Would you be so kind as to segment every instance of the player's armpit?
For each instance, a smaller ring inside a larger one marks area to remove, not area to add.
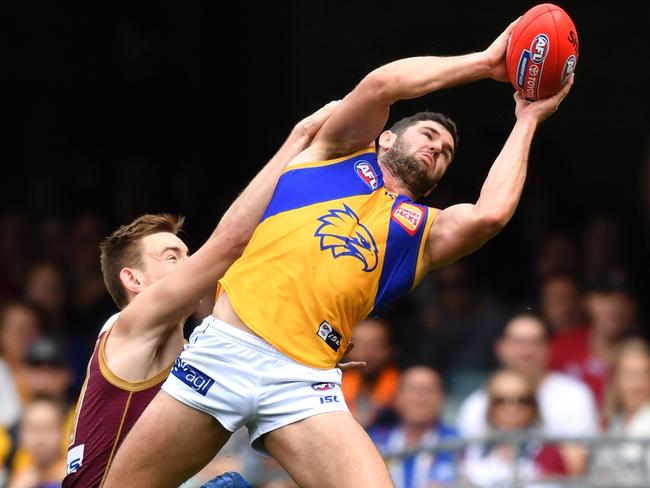
[[[434,268],[449,264],[473,252],[481,247],[501,230],[505,224],[502,218],[482,212],[476,205],[466,203],[452,206],[438,212],[437,216],[430,229],[427,244],[427,254],[429,261],[429,268]]]

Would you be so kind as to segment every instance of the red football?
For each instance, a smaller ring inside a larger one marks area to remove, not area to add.
[[[526,12],[514,27],[508,45],[506,57],[506,65],[509,78],[514,87],[527,99],[534,100],[554,95],[565,85],[570,74],[574,72],[579,54],[579,46],[577,32],[573,22],[567,13],[556,5],[548,3],[535,6]]]

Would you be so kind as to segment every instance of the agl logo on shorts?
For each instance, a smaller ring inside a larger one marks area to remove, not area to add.
[[[205,396],[210,388],[214,383],[214,381],[211,377],[190,365],[180,358],[177,359],[172,369],[171,373],[184,383],[195,391],[204,396]]]

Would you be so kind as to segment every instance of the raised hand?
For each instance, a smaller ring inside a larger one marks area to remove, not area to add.
[[[509,80],[506,68],[506,52],[511,33],[520,17],[508,26],[492,43],[483,53],[488,71],[487,77],[500,81],[508,82]]]
[[[516,103],[515,114],[518,120],[522,117],[531,116],[540,122],[547,118],[556,111],[563,99],[567,96],[573,85],[575,75],[571,74],[566,84],[558,93],[553,96],[535,101],[527,101],[520,93],[516,92],[514,96]]]

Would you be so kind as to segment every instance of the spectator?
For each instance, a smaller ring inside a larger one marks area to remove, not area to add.
[[[55,400],[45,399],[38,399],[27,405],[21,422],[19,448],[25,450],[34,461],[33,465],[19,469],[13,469],[8,488],[59,488],[62,480],[65,475],[66,461],[64,454],[61,448],[61,440],[64,435],[65,414],[61,404]]]
[[[576,274],[579,268],[580,262],[578,257],[579,253],[575,242],[570,236],[563,234],[550,234],[544,239],[537,252],[534,265],[534,271],[538,278],[539,282],[543,282],[548,277],[557,274]]]
[[[608,434],[617,437],[627,437],[631,439],[650,439],[650,346],[643,339],[628,339],[621,346],[613,366],[606,411],[608,422]],[[594,473],[599,481],[618,487],[642,485],[650,471],[650,452],[645,452],[642,446],[633,442],[609,445],[598,451],[594,465]]]
[[[37,225],[35,229],[35,248],[37,256],[43,260],[58,262],[64,262],[69,246],[75,242],[69,234],[67,224],[62,218],[58,216],[50,215],[42,219]]]
[[[546,478],[567,475],[567,469],[558,447],[552,444],[543,444],[536,440],[535,436],[540,434],[540,410],[536,399],[534,386],[527,377],[518,372],[510,370],[500,370],[493,375],[488,384],[487,395],[489,408],[486,413],[486,419],[491,435],[516,434],[525,436],[526,440],[520,443],[499,442],[498,439],[483,444],[473,445],[468,449],[463,468],[464,474],[470,482],[479,487],[498,487],[509,486],[514,480],[513,474],[515,470],[518,479],[524,482],[542,481]],[[546,488],[553,486],[545,483]],[[527,483],[523,486],[534,486]]]
[[[596,435],[599,429],[597,408],[589,388],[580,381],[561,373],[548,371],[549,340],[548,331],[543,321],[531,312],[518,313],[507,323],[502,336],[496,344],[496,353],[500,363],[504,367],[523,374],[533,384],[539,404],[542,431],[547,435],[562,437],[591,436]],[[463,402],[459,411],[458,425],[463,437],[481,437],[490,431],[485,420],[489,405],[486,391],[481,389],[474,392]],[[582,473],[586,467],[587,453],[582,447],[572,444],[562,445],[562,452],[568,468],[572,473]]]
[[[555,338],[552,343],[550,364],[551,368],[578,378],[590,387],[599,405],[603,402],[605,385],[607,381],[608,371],[612,364],[619,344],[635,330],[638,304],[628,288],[624,275],[617,273],[608,273],[592,285],[586,295],[585,301],[590,323],[590,328],[577,328]]]
[[[44,312],[48,328],[59,331],[65,331],[68,323],[66,313],[67,290],[65,277],[61,268],[52,262],[47,262],[43,261],[33,266],[27,276],[25,284],[25,299],[41,308]]]
[[[404,371],[400,379],[395,405],[399,423],[392,426],[380,426],[369,429],[369,435],[382,453],[392,453],[424,447],[434,447],[438,441],[458,437],[457,430],[441,423],[441,416],[444,399],[443,380],[435,370],[427,366],[412,366]],[[422,450],[416,454],[388,461],[388,466],[396,488],[424,488],[445,486],[453,482],[455,477],[454,460],[450,453],[433,454]]]
[[[487,371],[497,366],[492,344],[500,334],[506,317],[505,310],[500,302],[480,287],[466,259],[462,260],[437,270],[432,275],[432,289],[427,296],[417,295],[422,311],[416,320],[421,324],[419,333],[414,333],[411,321],[401,320],[403,333],[409,337],[407,342],[402,341],[402,351],[405,356],[401,363],[407,365],[415,363],[428,364],[441,372],[444,378],[453,379],[447,382],[447,408],[452,412],[459,401],[485,381]]]
[[[625,243],[624,232],[619,222],[610,216],[600,215],[591,219],[583,236],[584,242],[583,271],[585,283],[590,283],[599,280],[599,278],[613,270],[619,272],[624,269]]]
[[[73,381],[74,373],[70,365],[66,346],[62,341],[53,337],[41,337],[28,347],[26,355],[27,368],[26,373],[26,382],[30,399],[45,398],[54,401],[66,410],[65,428],[59,444],[61,451],[64,455],[67,451],[68,443],[67,433],[71,431],[74,418],[74,409],[75,405],[70,396],[70,389]],[[37,462],[28,450],[19,445],[12,463],[14,469],[21,471],[30,469],[36,466]]]
[[[6,486],[6,481],[8,476],[7,461],[11,450],[12,444],[10,436],[4,428],[0,425],[0,486],[2,487]]]
[[[569,274],[553,274],[545,278],[541,287],[541,310],[545,320],[553,331],[553,335],[557,336],[580,327],[587,327],[587,322],[582,307],[582,298],[580,288],[575,277]]]
[[[33,243],[33,232],[27,218],[23,213],[15,211],[7,211],[0,216],[0,296],[5,298],[19,292],[21,288],[23,279],[29,268],[32,259],[31,250]]]
[[[0,307],[0,359],[9,369],[13,378],[21,403],[26,403],[29,398],[29,391],[27,386],[26,369],[26,355],[28,347],[39,337],[42,331],[42,323],[38,311],[27,303],[20,301],[9,301]],[[7,393],[7,397],[3,397],[3,403],[10,402],[11,394]],[[0,385],[1,389],[7,385]]]
[[[103,221],[97,214],[86,213],[79,216],[73,221],[67,259],[68,265],[67,271],[71,282],[71,302],[78,320],[82,323],[83,329],[87,328],[86,324],[95,322],[100,315],[104,317],[108,312],[106,302],[111,301],[104,284],[99,262],[99,245],[106,233],[105,225]],[[94,332],[92,337],[97,337]]]
[[[3,399],[0,402],[0,432],[15,425],[19,419],[20,415],[20,401],[12,373],[8,366],[0,357],[0,399]]]
[[[348,407],[355,418],[362,426],[367,427],[379,420],[380,415],[392,405],[399,381],[399,372],[393,364],[393,349],[390,326],[386,321],[378,318],[370,318],[360,322],[355,326],[352,339],[355,348],[347,354],[347,361],[366,361],[366,367],[360,370],[352,370],[344,373],[342,383],[342,388]]]
[[[30,345],[26,353],[27,369],[27,383],[32,397],[48,397],[61,402],[67,406],[71,406],[70,387],[73,381],[74,373],[70,366],[68,351],[63,341],[51,336],[40,338]]]

